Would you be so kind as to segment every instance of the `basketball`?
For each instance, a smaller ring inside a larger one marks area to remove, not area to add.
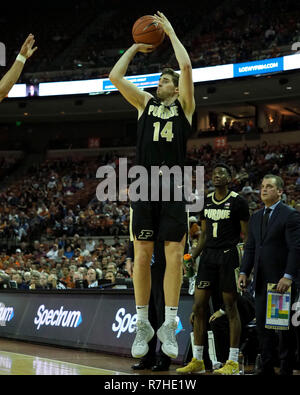
[[[134,23],[132,30],[132,34],[133,38],[136,43],[142,43],[152,45],[156,47],[160,45],[164,41],[165,33],[161,26],[156,22],[154,21],[153,16],[149,15],[145,16],[141,17]]]

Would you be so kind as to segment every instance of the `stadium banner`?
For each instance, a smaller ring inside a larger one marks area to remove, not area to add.
[[[26,91],[26,84],[15,84],[10,91],[7,96],[7,97],[12,98],[25,97],[27,96]]]
[[[212,81],[270,73],[280,72],[297,69],[300,69],[300,54],[294,54],[281,57],[234,64],[219,65],[197,68],[193,69],[193,79],[194,83]],[[30,84],[16,84],[9,93],[7,97],[48,96],[73,95],[80,94],[87,94],[92,95],[109,93],[117,90],[108,78],[103,79],[97,79],[70,81],[47,82],[34,85]],[[138,87],[142,89],[147,88],[156,87],[158,84],[160,73],[129,76],[124,77],[132,82]]]
[[[103,291],[95,290],[81,291],[72,290],[68,291],[54,291],[50,292],[44,291],[0,291],[0,337],[4,337],[41,343],[85,349],[95,350],[122,356],[131,356],[131,347],[135,334],[135,325],[137,319],[133,294],[133,290],[107,290]],[[179,349],[178,357],[175,361],[182,364],[186,357],[190,342],[191,325],[189,319],[193,303],[193,297],[187,293],[182,293],[179,306],[176,331]]]
[[[267,73],[279,72],[283,71],[283,57],[279,57],[277,58],[273,58],[264,60],[233,64],[234,70],[234,77],[242,77],[251,75],[255,75]]]
[[[212,81],[219,80],[229,79],[234,77],[233,72],[233,64],[229,64],[225,65],[221,65],[205,67],[201,68],[193,69],[193,80],[195,83],[198,82]]]
[[[131,76],[126,76],[125,78],[133,83],[138,87],[144,89],[142,88],[146,88],[157,87],[160,76],[160,73],[153,73],[155,74],[150,74]],[[109,79],[104,79],[103,82],[102,89],[104,92],[111,91],[116,91],[117,89],[111,82]]]
[[[290,70],[299,69],[300,67],[300,53],[297,54],[285,56],[283,58],[284,65],[283,70],[286,71]]]
[[[102,91],[102,79],[91,79],[89,80],[70,81],[56,82],[52,82],[40,83],[38,91],[40,96],[55,96],[64,95],[79,94],[83,94],[98,93]]]

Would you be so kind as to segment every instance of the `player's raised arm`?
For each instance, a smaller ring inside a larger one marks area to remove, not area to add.
[[[109,77],[110,80],[120,92],[125,99],[131,104],[136,107],[139,113],[143,111],[148,101],[152,96],[152,95],[147,92],[142,91],[131,82],[124,78],[130,63],[138,52],[143,52],[145,53],[150,52],[154,49],[152,45],[142,44],[133,44],[121,57],[110,72]]]
[[[18,56],[17,56],[16,60],[12,66],[8,71],[3,77],[0,82],[0,101],[2,101],[8,94],[11,89],[19,78],[23,69],[26,60],[37,50],[37,46],[33,48],[35,41],[33,34],[29,34],[29,35],[22,46]]]
[[[169,37],[175,53],[176,58],[178,62],[181,73],[180,72],[179,85],[179,100],[187,117],[191,123],[193,114],[195,109],[194,88],[192,76],[192,65],[188,54],[186,50],[178,38],[171,24],[168,20],[164,15],[164,14],[158,11],[154,16],[154,19],[159,23],[160,23],[165,32]]]

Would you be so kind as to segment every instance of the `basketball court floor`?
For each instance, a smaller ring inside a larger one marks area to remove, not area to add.
[[[67,375],[75,375],[79,376],[94,375],[110,376],[131,375],[155,376],[159,375],[176,376],[181,377],[176,373],[176,369],[179,365],[171,365],[169,371],[159,372],[152,372],[151,370],[133,371],[130,366],[138,361],[132,358],[116,356],[92,351],[79,350],[13,340],[10,339],[0,338],[0,376],[23,375],[31,376],[38,375],[52,375],[56,376]],[[250,376],[253,371],[253,366],[245,366],[245,374]],[[300,375],[300,371],[296,370],[293,375]],[[206,375],[211,375],[211,372],[207,372]]]
[[[139,373],[131,369],[130,366],[138,361],[131,358],[105,354],[98,352],[78,350],[58,347],[0,338],[0,375],[131,375]],[[175,371],[178,365],[171,365],[169,372],[153,372],[150,370],[139,372],[147,375],[167,374],[170,375],[177,373]]]

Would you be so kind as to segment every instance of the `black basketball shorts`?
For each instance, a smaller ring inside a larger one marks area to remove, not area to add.
[[[236,247],[226,249],[214,249],[208,248],[204,249],[200,259],[195,285],[196,289],[217,289],[221,292],[232,292],[237,291],[235,271],[239,266],[239,255]]]
[[[162,201],[158,202],[146,201],[137,201],[131,203],[130,218],[130,234],[132,241],[135,236],[137,240],[146,241],[154,241],[156,240],[180,242],[184,236],[188,231],[188,212],[185,211],[186,203],[183,201],[174,201],[168,202]]]

